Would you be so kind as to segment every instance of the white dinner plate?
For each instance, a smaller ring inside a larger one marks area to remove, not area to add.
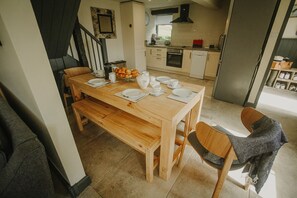
[[[133,99],[133,98],[137,98],[143,95],[143,91],[139,89],[127,89],[123,91],[122,94],[123,96]]]
[[[175,95],[183,98],[186,98],[190,96],[191,96],[192,92],[190,89],[180,88],[176,89],[175,89],[171,92]]]
[[[99,85],[104,83],[106,81],[103,79],[99,79],[95,78],[97,79],[92,79],[87,82],[90,84],[95,85]]]
[[[162,83],[166,84],[166,82],[168,82],[171,78],[167,76],[158,76],[160,77],[156,77],[156,80]]]
[[[169,84],[167,84],[167,87],[171,89],[177,89],[183,87],[181,86],[183,85],[179,84],[175,87],[173,87]]]

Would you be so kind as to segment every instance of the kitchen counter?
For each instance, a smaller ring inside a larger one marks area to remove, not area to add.
[[[162,48],[166,48],[181,49],[190,50],[205,51],[215,52],[219,52],[221,51],[217,48],[194,48],[191,46],[173,46],[169,45],[171,46],[159,45],[146,45],[146,47],[151,47]]]

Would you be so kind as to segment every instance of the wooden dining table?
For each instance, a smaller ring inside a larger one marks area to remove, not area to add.
[[[123,80],[119,80],[115,83],[111,83],[100,87],[94,88],[87,84],[87,82],[95,77],[91,74],[85,74],[69,78],[69,82],[74,101],[82,100],[84,94],[90,96],[115,107],[121,110],[147,121],[161,128],[161,146],[160,153],[159,176],[167,181],[170,177],[174,163],[173,158],[177,124],[189,113],[190,117],[189,128],[191,130],[195,130],[195,126],[199,119],[202,106],[205,89],[206,87],[195,84],[180,82],[183,88],[188,88],[197,94],[187,103],[185,103],[168,98],[167,96],[171,94],[172,90],[168,88],[165,84],[161,84],[162,89],[165,90],[165,94],[158,96],[149,95],[142,99],[136,102],[132,102],[117,96],[115,94],[131,88],[139,88],[137,82],[127,82]]]

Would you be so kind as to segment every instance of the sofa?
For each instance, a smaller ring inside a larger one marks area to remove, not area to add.
[[[54,197],[54,190],[49,167],[44,147],[33,132],[30,129],[20,118],[9,105],[5,99],[0,95],[0,198],[22,197],[31,198],[50,197]]]

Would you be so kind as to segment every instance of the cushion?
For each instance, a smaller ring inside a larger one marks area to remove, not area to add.
[[[10,139],[0,125],[0,150],[5,154],[7,159],[8,159],[8,158],[12,152],[12,147]]]
[[[194,132],[190,133],[188,137],[188,139],[191,144],[196,151],[203,159],[207,163],[211,166],[218,169],[222,169],[224,164],[224,159],[214,154],[209,151],[201,144],[197,138],[195,130]],[[244,166],[246,164],[244,163],[239,163],[239,161],[235,160],[234,160],[231,166],[230,170],[233,170],[238,169]],[[222,127],[218,125],[217,126],[213,126],[211,127],[215,128],[220,131],[227,134],[231,134],[231,133]]]
[[[1,171],[5,166],[7,162],[5,153],[4,152],[0,150],[0,173]]]

